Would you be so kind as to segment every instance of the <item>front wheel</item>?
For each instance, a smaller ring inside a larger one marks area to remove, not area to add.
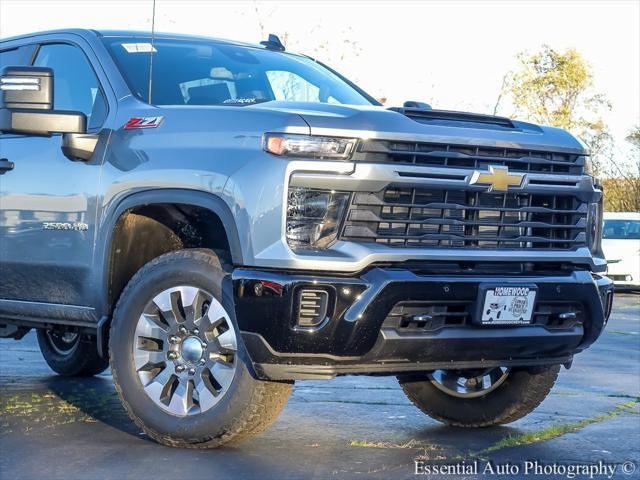
[[[110,331],[111,364],[115,386],[130,417],[153,439],[168,446],[200,448],[216,447],[229,442],[236,442],[260,433],[274,421],[286,403],[292,388],[291,384],[259,381],[253,378],[248,369],[248,360],[243,350],[239,332],[232,318],[233,302],[223,294],[222,284],[227,276],[214,252],[206,250],[182,250],[163,255],[145,265],[131,280],[118,301]]]
[[[560,366],[532,369],[510,369],[502,367],[472,370],[437,370],[427,375],[399,377],[400,384],[408,398],[427,415],[443,423],[460,427],[484,427],[510,423],[523,417],[531,412],[546,398],[554,384],[559,372]]]

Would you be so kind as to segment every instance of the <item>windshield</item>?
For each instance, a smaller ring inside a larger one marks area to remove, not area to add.
[[[149,40],[138,38],[103,38],[135,96],[146,102],[149,95],[149,66],[152,47],[153,51],[152,105],[245,105],[275,100],[361,105],[371,105],[369,100],[337,75],[310,59],[294,55],[255,48],[195,40],[155,39],[153,48]]]
[[[617,239],[640,240],[640,220],[618,220],[610,219],[604,221],[603,239]]]

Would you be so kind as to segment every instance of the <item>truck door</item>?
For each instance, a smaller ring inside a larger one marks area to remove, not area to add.
[[[96,197],[101,166],[99,159],[87,161],[72,161],[61,152],[61,135],[48,136],[0,135],[0,158],[6,160],[1,164],[9,167],[0,172],[0,316],[23,315],[36,317],[67,316],[65,306],[90,313],[92,283],[91,272],[96,226],[97,201]],[[54,109],[80,111],[86,114],[89,133],[99,131],[109,109],[102,88],[90,61],[79,46],[69,43],[46,43],[38,46],[33,58],[33,65],[53,68],[54,74]]]

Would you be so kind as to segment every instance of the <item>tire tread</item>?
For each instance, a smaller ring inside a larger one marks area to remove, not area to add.
[[[51,348],[45,330],[39,329],[37,332],[37,338],[40,349],[45,360],[51,369],[61,376],[78,377],[82,377],[93,376],[101,373],[109,367],[109,361],[99,355],[96,343],[89,338],[82,336],[80,340],[80,344],[75,351],[71,354],[71,358],[64,359],[56,358],[61,356]]]
[[[216,437],[178,439],[169,435],[163,434],[147,426],[133,410],[124,395],[117,375],[117,371],[111,358],[111,364],[114,383],[117,392],[128,415],[141,430],[152,439],[161,444],[173,447],[197,449],[215,448],[225,444],[243,441],[264,431],[275,421],[287,402],[292,390],[292,384],[275,382],[256,381],[249,402],[250,408],[244,410],[230,422],[232,426],[223,435]],[[120,298],[126,298],[128,291],[135,289],[136,285],[145,277],[155,270],[161,268],[168,262],[173,262],[178,259],[197,259],[208,264],[212,268],[228,271],[229,266],[223,264],[212,250],[204,249],[185,249],[164,254],[154,259],[141,268],[131,279],[121,294]],[[119,300],[112,316],[116,319],[122,306]],[[115,336],[110,334],[110,341]],[[111,329],[115,328],[112,321]]]
[[[411,382],[400,382],[402,389],[410,401],[425,414],[440,422],[451,426],[467,428],[480,428],[507,424],[523,418],[537,408],[547,396],[554,385],[559,373],[560,366],[554,366],[537,373],[530,374],[524,388],[519,388],[519,402],[513,402],[493,417],[480,419],[473,421],[463,421],[456,417],[455,407],[450,409],[451,415],[446,415],[432,407],[424,398],[420,398],[418,391]],[[489,396],[500,392],[489,392]]]

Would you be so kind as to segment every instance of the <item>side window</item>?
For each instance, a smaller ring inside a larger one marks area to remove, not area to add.
[[[14,48],[0,51],[0,68],[7,66],[24,66],[28,64],[28,60],[26,58],[25,52],[23,48]]]
[[[54,70],[54,109],[59,110],[66,110],[79,111],[85,113],[89,130],[101,126],[105,119],[107,112],[107,106],[97,78],[88,60],[84,54],[78,47],[66,44],[47,44],[40,47],[33,66],[48,67]]]

